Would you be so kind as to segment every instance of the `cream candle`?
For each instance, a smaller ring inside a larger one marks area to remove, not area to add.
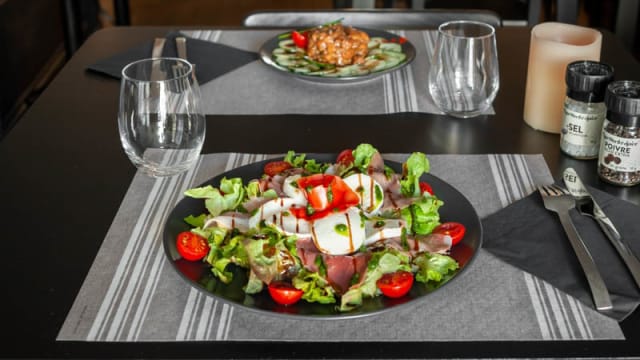
[[[524,111],[524,121],[534,129],[552,133],[560,133],[562,125],[563,107],[566,92],[565,73],[568,64],[577,60],[586,60],[599,61],[602,39],[602,34],[594,29],[562,23],[546,22],[535,26],[532,30],[528,64]]]

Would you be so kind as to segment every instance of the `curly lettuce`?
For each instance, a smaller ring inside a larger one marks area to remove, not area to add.
[[[413,263],[418,269],[415,275],[416,281],[426,283],[430,281],[439,282],[446,280],[447,275],[452,273],[460,267],[456,260],[449,256],[436,253],[423,253],[414,258]]]
[[[421,192],[419,184],[420,178],[423,174],[429,172],[430,164],[425,154],[418,152],[413,152],[403,165],[403,179],[400,179],[401,191],[404,196],[411,197],[416,197],[421,195]]]
[[[369,144],[364,143],[359,145],[354,149],[352,153],[354,158],[354,166],[362,172],[366,174],[371,160],[374,154],[378,152],[378,150]]]
[[[423,235],[430,234],[436,226],[440,225],[440,216],[438,210],[444,203],[436,197],[425,193],[423,196],[409,206],[401,210],[401,214],[407,224],[407,227],[415,234]]]
[[[202,187],[189,189],[183,193],[187,196],[198,199],[205,199],[205,206],[212,216],[216,216],[225,211],[234,210],[241,204],[245,197],[245,188],[241,178],[230,178],[232,179],[222,178],[219,189],[209,185]]]
[[[334,290],[325,277],[316,272],[311,272],[303,268],[292,280],[292,283],[294,287],[303,291],[302,299],[311,302],[315,302],[323,304],[331,304],[336,302],[335,294]]]

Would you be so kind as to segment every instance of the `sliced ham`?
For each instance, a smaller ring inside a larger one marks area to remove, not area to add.
[[[401,175],[396,173],[392,174],[388,177],[384,172],[375,172],[370,175],[378,184],[380,184],[384,191],[396,191],[393,189],[397,188],[399,193],[400,186],[399,182]]]
[[[323,255],[323,260],[327,268],[327,279],[334,289],[339,294],[344,294],[350,287],[355,274],[359,274],[357,279],[362,280],[367,267],[367,263],[370,256],[368,253],[359,253],[354,255]]]
[[[372,156],[369,163],[368,168],[368,174],[370,175],[377,172],[380,173],[384,173],[384,161],[380,153],[379,152],[375,152]]]
[[[268,181],[267,188],[270,189],[274,190],[278,196],[279,197],[285,197],[286,195],[283,190],[283,183],[287,176],[286,176],[279,174],[269,178]]]
[[[382,207],[378,210],[382,213],[397,211],[410,205],[415,201],[415,198],[411,198],[405,197],[402,194],[389,191],[384,192],[385,197],[384,202]]]
[[[261,206],[272,198],[268,198],[260,196],[261,197],[256,197],[248,200],[242,204],[245,209],[250,213]]]
[[[313,272],[317,272],[316,258],[319,254],[322,258],[327,270],[327,279],[331,285],[338,294],[342,294],[348,290],[351,284],[354,274],[358,273],[358,279],[362,280],[365,272],[370,254],[366,253],[360,253],[353,255],[332,255],[322,254],[315,246],[313,242],[310,238],[297,239],[296,245],[298,256],[306,269]]]
[[[243,232],[249,231],[249,215],[245,213],[235,212],[225,212],[213,218],[209,219],[204,223],[203,228],[215,227],[219,227],[227,229],[231,229],[235,228]]]
[[[449,253],[452,245],[452,239],[450,235],[436,234],[423,235],[419,235],[415,238],[418,242],[418,251],[422,252],[426,251],[432,253],[439,253],[444,254]]]
[[[299,238],[296,242],[296,246],[297,254],[300,259],[302,263],[303,267],[310,271],[315,272],[319,271],[315,263],[316,256],[320,254],[319,250],[315,246],[311,237],[306,238]]]
[[[422,252],[438,253],[443,254],[448,254],[452,245],[452,239],[450,236],[441,234],[431,234],[427,235],[420,235],[415,238],[407,237],[405,246],[402,245],[401,237],[396,237],[387,239],[383,242],[384,247],[393,248],[405,253],[408,253],[412,257]]]

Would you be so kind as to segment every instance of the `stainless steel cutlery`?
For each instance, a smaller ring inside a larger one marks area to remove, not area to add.
[[[568,190],[574,196],[576,203],[576,208],[581,214],[589,216],[595,220],[618,253],[627,267],[637,285],[640,289],[640,262],[636,256],[632,253],[611,221],[602,210],[595,201],[582,182],[580,178],[573,168],[568,168],[564,171],[563,178]]]
[[[576,229],[569,215],[569,210],[575,207],[575,201],[571,194],[559,187],[554,185],[548,186],[539,186],[538,190],[542,197],[545,208],[557,214],[577,258],[582,268],[591,291],[596,308],[601,311],[612,309],[612,304],[609,293],[598,269],[592,257]]]
[[[186,41],[186,37],[177,37],[175,38],[177,53],[178,57],[184,60],[188,61],[187,54]],[[188,69],[187,67],[180,63],[178,63],[172,67],[172,69],[176,78],[179,78],[187,73]],[[183,79],[182,81],[179,81],[179,90],[183,90],[186,86],[186,80]],[[192,72],[193,70],[193,64],[192,66]]]
[[[162,57],[162,54],[166,39],[164,38],[155,38],[154,43],[152,48],[152,52],[151,57],[153,58],[157,58]],[[158,74],[160,70],[157,64],[154,64],[151,70],[151,79],[153,80],[159,76]]]

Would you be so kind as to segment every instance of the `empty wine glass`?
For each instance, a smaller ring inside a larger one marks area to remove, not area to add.
[[[490,25],[481,22],[467,21],[452,21],[439,25],[438,36],[432,60],[428,82],[429,91],[436,105],[445,113],[455,117],[466,118],[476,116],[487,110],[491,105],[497,93],[499,86],[499,74],[497,53],[495,37],[495,29]]]
[[[134,165],[144,173],[153,177],[171,176],[185,171],[193,165],[201,150],[205,135],[205,117],[201,109],[199,86],[193,74],[193,66],[188,62],[178,58],[152,58],[136,61],[126,66],[122,72],[118,121],[121,142],[125,152]]]

